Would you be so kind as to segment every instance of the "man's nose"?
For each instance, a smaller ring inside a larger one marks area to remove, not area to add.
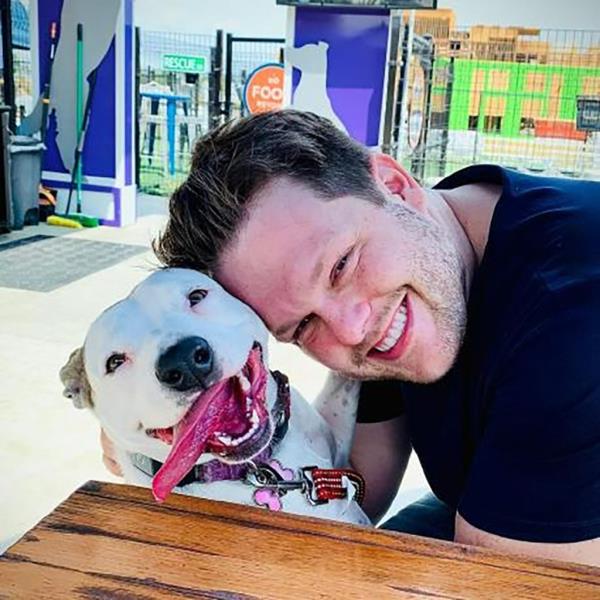
[[[335,337],[341,343],[348,346],[354,346],[360,344],[364,339],[367,329],[367,325],[371,312],[370,304],[366,301],[353,301],[346,299],[339,298],[325,308],[325,315],[324,319]]]

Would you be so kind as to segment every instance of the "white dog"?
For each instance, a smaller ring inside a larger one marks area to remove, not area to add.
[[[313,407],[289,386],[284,375],[269,372],[266,366],[267,330],[255,313],[205,275],[187,269],[168,269],[156,272],[138,285],[128,297],[109,308],[92,324],[83,347],[75,351],[60,372],[66,394],[78,408],[90,407],[115,445],[117,459],[127,482],[152,487],[155,498],[162,502],[172,490],[190,495],[363,524],[370,523],[358,503],[365,490],[361,477],[347,467],[354,426],[359,384],[332,375]]]

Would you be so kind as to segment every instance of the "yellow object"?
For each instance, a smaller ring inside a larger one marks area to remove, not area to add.
[[[67,218],[59,217],[55,215],[50,215],[46,221],[48,225],[60,226],[65,227],[69,227],[77,229],[83,228],[82,224],[76,221]]]

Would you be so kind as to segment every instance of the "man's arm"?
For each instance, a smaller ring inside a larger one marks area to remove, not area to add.
[[[103,454],[102,458],[104,464],[108,471],[117,476],[124,477],[120,466],[116,460],[115,455],[115,449],[112,442],[103,429],[101,431],[100,440]]]
[[[386,421],[374,423],[357,423],[350,457],[350,461],[354,468],[365,478],[366,486],[366,493],[363,508],[374,523],[381,518],[394,500],[409,460],[411,448],[408,436],[407,419],[404,415]]]
[[[473,526],[457,513],[455,531],[455,541],[459,543],[486,547],[494,550],[544,558],[587,564],[594,566],[600,566],[600,538],[572,543],[537,543],[510,539],[486,532]]]

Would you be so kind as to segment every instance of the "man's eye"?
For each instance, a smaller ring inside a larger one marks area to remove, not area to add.
[[[202,301],[207,295],[209,291],[202,289],[196,289],[191,292],[188,296],[188,300],[191,308],[193,307]]]
[[[336,281],[343,272],[348,262],[350,256],[350,252],[348,252],[338,260],[331,272],[330,278],[332,285]]]
[[[114,373],[122,364],[126,362],[126,355],[122,353],[114,353],[107,359],[105,367],[106,369],[106,373],[109,374]]]
[[[302,319],[297,327],[294,332],[292,340],[294,344],[298,344],[301,336],[305,329],[313,318],[313,315],[309,315]]]

